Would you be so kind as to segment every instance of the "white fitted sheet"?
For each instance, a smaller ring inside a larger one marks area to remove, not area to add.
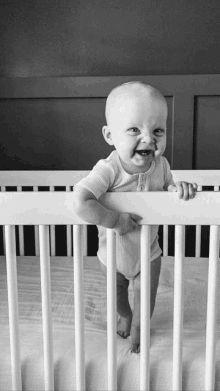
[[[184,305],[183,352],[183,390],[204,390],[204,384],[207,286],[208,268],[208,260],[203,258],[186,258],[184,264],[184,290],[185,296]],[[17,257],[21,349],[23,390],[44,390],[43,345],[41,318],[40,264],[38,257]],[[74,326],[73,258],[63,257],[51,257],[51,275],[53,326],[55,385],[55,390],[75,390]],[[85,258],[84,278],[85,292],[86,390],[107,390],[107,346],[106,323],[106,285],[105,280],[98,266],[97,257]],[[151,322],[151,365],[150,390],[172,390],[173,309],[173,266],[174,262],[172,257],[164,257],[162,261],[162,267],[155,310]],[[7,284],[5,258],[0,256],[0,390],[11,390],[10,357],[7,300]],[[118,336],[117,341],[118,376],[118,390],[140,390],[139,381],[140,355],[130,353],[129,340],[124,340]],[[217,325],[216,372],[216,389],[220,389],[220,302],[218,293]],[[130,299],[132,304],[132,294],[130,290]]]

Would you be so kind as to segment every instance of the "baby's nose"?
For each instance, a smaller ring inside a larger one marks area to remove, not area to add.
[[[154,139],[152,134],[146,133],[145,133],[142,138],[142,142],[148,144],[152,144],[154,143]]]

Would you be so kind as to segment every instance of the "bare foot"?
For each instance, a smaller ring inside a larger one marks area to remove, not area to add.
[[[134,353],[140,353],[140,328],[139,326],[135,326],[131,328],[131,352]]]
[[[130,334],[131,325],[132,319],[132,313],[131,315],[125,318],[120,316],[120,318],[117,325],[117,335],[118,333],[121,337],[126,339]]]

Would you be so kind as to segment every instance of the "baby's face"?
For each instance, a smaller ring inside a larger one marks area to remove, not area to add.
[[[160,156],[164,153],[166,146],[166,133],[167,107],[164,101],[156,95],[151,94],[147,91],[142,89],[141,91],[137,91],[119,96],[111,106],[109,111],[108,120],[108,126],[103,128],[103,134],[105,139],[110,145],[114,145],[119,155],[123,167],[128,173],[133,174],[147,171],[150,168],[152,161]]]

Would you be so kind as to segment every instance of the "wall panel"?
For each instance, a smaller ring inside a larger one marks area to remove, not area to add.
[[[113,150],[104,140],[101,134],[102,127],[105,123],[104,113],[105,99],[112,88],[124,82],[135,80],[140,80],[157,88],[165,95],[168,105],[167,144],[165,155],[168,159],[172,169],[219,169],[218,157],[219,145],[218,129],[219,119],[220,75],[179,75],[161,76],[100,77],[52,78],[0,78],[0,119],[1,123],[0,144],[0,168],[5,170],[22,169],[62,169],[87,170],[91,169],[98,159],[104,158]],[[207,144],[207,157],[204,149]]]
[[[104,157],[108,155],[112,149],[105,141],[102,135],[102,127],[105,123],[104,114],[105,99],[101,98],[83,98],[67,99],[63,98],[49,99],[19,99],[0,99],[0,121],[2,131],[0,137],[1,165],[1,169],[13,170],[34,169],[75,169],[89,170],[96,162],[98,157]]]
[[[198,96],[196,99],[195,128],[195,147],[194,168],[199,169],[220,169],[220,96]]]

